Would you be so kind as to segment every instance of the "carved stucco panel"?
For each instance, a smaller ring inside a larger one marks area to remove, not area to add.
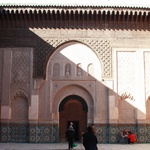
[[[30,95],[31,90],[30,90],[32,81],[31,83],[32,61],[32,50],[28,48],[16,48],[12,49],[12,58],[11,77],[11,81],[10,85],[11,91],[11,108],[12,120],[16,121],[23,120],[25,120],[24,121],[28,119],[28,108],[30,104]],[[22,115],[19,114],[21,113]]]
[[[145,64],[144,62],[145,66],[144,69],[145,67],[145,76],[146,90],[146,98],[147,100],[149,96],[150,98],[150,52],[146,51],[148,52],[144,52]]]
[[[134,52],[121,51],[117,52],[117,61],[116,59],[117,65],[117,77],[118,81],[117,85],[118,89],[118,93],[120,96],[124,93],[126,92],[131,94],[134,98],[136,89],[136,80],[135,67],[136,63],[135,58],[135,52]],[[124,100],[120,100],[119,105],[119,122],[125,123],[126,122],[135,123],[135,107],[128,102]]]
[[[77,95],[81,97],[85,100],[86,100],[86,102],[88,106],[88,119],[91,120],[93,119],[93,105],[94,101],[89,92],[81,86],[76,84],[69,85],[65,84],[67,85],[65,86],[58,91],[60,92],[57,92],[56,96],[55,94],[52,102],[52,109],[54,122],[55,120],[57,123],[58,119],[58,115],[59,105],[63,98],[64,98],[69,95]]]
[[[11,102],[11,119],[14,123],[14,121],[17,122],[24,122],[28,120],[28,100],[29,98],[26,92],[26,91],[19,89],[21,90],[17,90],[12,93]]]
[[[145,67],[144,66],[145,70],[145,83],[146,83],[145,87],[146,101],[146,115],[147,123],[150,123],[150,108],[149,110],[150,106],[150,75],[149,77],[150,73],[150,52],[149,51],[145,51],[144,54],[144,56],[145,60],[144,58],[145,63],[144,61]]]
[[[111,78],[112,76],[112,54],[110,41],[106,40],[92,39],[79,39],[81,38],[73,39],[66,39],[62,38],[64,39],[43,39],[45,42],[39,40],[36,49],[35,57],[36,61],[36,68],[34,68],[34,74],[36,77],[44,75],[45,77],[46,68],[46,64],[50,56],[54,50],[56,48],[62,44],[71,41],[77,41],[87,45],[88,46],[96,53],[101,63],[102,67],[102,77],[105,78]],[[44,68],[42,67],[45,66]]]
[[[21,48],[17,49],[13,49],[12,52],[12,60],[11,77],[11,91],[14,91],[16,89],[23,89],[28,92],[30,91],[30,84],[31,68],[31,50],[27,49],[25,50]]]

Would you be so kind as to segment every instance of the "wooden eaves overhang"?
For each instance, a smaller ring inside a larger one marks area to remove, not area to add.
[[[150,8],[146,8],[118,7],[103,7],[105,6],[97,7],[86,7],[82,6],[78,7],[62,6],[4,6],[4,5],[0,7],[0,27],[3,28],[53,28],[57,28],[86,29],[137,29],[150,30]]]

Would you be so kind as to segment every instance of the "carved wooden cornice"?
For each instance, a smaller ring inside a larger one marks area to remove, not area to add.
[[[26,27],[37,28],[35,27],[44,28],[83,28],[106,29],[115,29],[113,28],[120,29],[150,29],[150,8],[145,8],[111,7],[63,7],[37,6],[39,7],[31,6],[3,6],[5,7],[1,7],[0,14],[0,27]]]

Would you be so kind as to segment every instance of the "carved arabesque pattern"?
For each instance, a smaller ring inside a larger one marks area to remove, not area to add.
[[[135,68],[135,52],[128,52],[122,51],[124,52],[117,52],[117,66],[118,82],[118,93],[121,94],[123,93],[121,92],[128,92],[132,94],[130,95],[134,95],[135,94],[131,92],[134,91],[135,91],[135,87],[136,83],[135,78],[136,76],[135,71],[136,73]]]
[[[77,63],[76,70],[76,75],[78,76],[82,76],[83,75],[83,71],[81,65],[81,63],[79,63],[78,65]]]
[[[11,79],[11,118],[13,122],[23,121],[27,122],[28,118],[28,99],[27,99],[30,93],[30,63],[31,51],[29,50],[23,50],[19,49],[21,50],[13,50],[12,53],[12,62]],[[18,89],[22,89],[23,90],[18,90]],[[14,92],[15,90],[15,94]],[[24,92],[25,91],[27,92]]]
[[[53,45],[50,45],[47,40],[45,42],[41,40],[37,40],[37,44],[35,48],[34,55],[35,55],[34,58],[34,77],[39,78],[37,77],[41,78],[39,77],[45,77],[46,69],[46,64],[49,57],[54,49]]]
[[[150,73],[150,52],[146,51],[148,52],[144,52],[144,56],[145,60],[144,58],[145,63],[144,61],[145,67],[144,66],[145,70],[145,80],[146,86],[145,84],[146,89],[145,87],[146,97],[146,101],[147,99],[146,104],[146,113],[147,123],[149,123],[150,121],[150,108],[149,110],[150,106],[150,75],[149,77]]]
[[[129,97],[131,96],[133,100],[134,99],[134,95],[133,91],[135,91],[135,84],[136,86],[135,77],[135,69],[134,71],[135,65],[135,52],[132,52],[121,51],[117,52],[117,65],[118,83],[118,92],[121,97],[124,93],[127,93],[127,98],[131,98]],[[124,100],[119,102],[119,121],[122,122],[126,122],[126,121],[128,117],[128,122],[133,123],[135,123],[135,108],[130,104],[126,101]]]
[[[150,75],[149,77],[150,73],[150,52],[144,52],[144,56],[145,60],[144,58],[145,64],[144,62],[145,66],[144,69],[145,67],[145,80],[146,86],[145,84],[146,88],[146,97],[147,99],[150,95]]]
[[[45,79],[46,73],[46,64],[50,56],[54,50],[56,48],[62,44],[71,41],[75,39],[50,39],[52,40],[46,39],[42,39],[46,41],[44,42],[39,40],[36,48],[35,55],[35,61],[34,76],[37,77],[44,77]],[[102,70],[102,77],[108,78],[112,77],[112,70],[111,49],[110,41],[105,40],[89,39],[91,40],[83,39],[77,39],[75,40],[83,43],[89,46],[96,53],[98,57],[101,62]]]
[[[18,121],[22,122],[23,121],[27,121],[28,119],[28,100],[25,98],[23,98],[19,96],[16,100],[15,99],[13,103],[11,103],[11,118],[13,121],[17,121],[18,123]]]
[[[70,64],[66,64],[65,67],[65,76],[71,76],[71,65]]]
[[[23,50],[19,49],[21,50],[13,50],[12,53],[12,62],[11,79],[11,91],[14,91],[16,89],[23,89],[28,92],[30,91],[30,50]]]
[[[108,78],[112,77],[112,69],[111,54],[112,53],[111,50],[110,41],[104,40],[85,40],[84,42],[88,44],[86,45],[88,45],[95,51],[99,58],[101,62],[102,70],[102,78]]]
[[[60,67],[59,63],[55,63],[57,64],[54,64],[53,69],[53,76],[55,76],[59,77],[60,75]]]
[[[26,92],[21,89],[17,90],[12,94],[11,100],[11,104],[15,102],[17,100],[19,99],[17,98],[21,98],[27,100],[28,100],[28,97]]]

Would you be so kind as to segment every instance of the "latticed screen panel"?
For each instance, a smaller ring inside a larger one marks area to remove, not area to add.
[[[30,93],[30,89],[31,63],[31,50],[29,49],[25,49],[19,48],[17,49],[12,49],[12,58],[11,77],[11,118],[13,122],[24,121],[26,122],[28,119],[28,109],[29,99],[26,97],[29,97]]]
[[[136,63],[135,58],[135,52],[132,52],[120,51],[118,52],[117,53],[117,80],[118,94],[120,95],[124,93],[130,93],[134,98],[134,93],[136,86],[135,87],[136,83],[135,78],[136,77],[135,70]],[[124,100],[120,101],[119,102],[119,122],[125,123],[126,122],[135,123],[135,107],[126,101]]]
[[[144,69],[145,67],[145,76],[146,90],[146,97],[147,99],[150,95],[150,52],[144,52],[145,64],[144,62],[145,66]]]
[[[144,61],[145,67],[144,65],[145,71],[145,80],[146,86],[145,84],[146,90],[145,88],[146,92],[145,90],[146,100],[146,115],[148,123],[150,123],[150,108],[149,110],[150,106],[150,52],[146,51],[148,52],[144,52],[144,56],[145,60],[144,58],[145,63]]]
[[[12,89],[17,89],[19,88],[23,89],[27,91],[29,91],[30,87],[29,84],[30,86],[30,70],[31,72],[30,68],[31,68],[30,64],[31,58],[30,59],[31,55],[30,52],[32,51],[28,50],[23,50],[19,49],[21,50],[13,50],[12,53],[12,61],[11,78],[11,89],[14,90]]]
[[[40,40],[38,41],[37,42],[36,52],[34,58],[35,56],[34,72],[34,76],[37,77],[45,77],[46,67],[46,63],[52,53],[55,49],[57,47],[58,47],[64,43],[74,40],[74,39],[69,38],[67,39],[58,39],[52,38],[54,39],[43,39],[43,41]],[[106,40],[88,39],[79,39],[81,38],[77,39],[76,40],[83,43],[84,44],[85,44],[92,48],[90,49],[92,50],[96,53],[101,63],[102,69],[102,75],[100,76],[107,78],[111,78],[112,76],[112,50],[111,46],[110,41]],[[86,51],[85,54],[86,56]]]

